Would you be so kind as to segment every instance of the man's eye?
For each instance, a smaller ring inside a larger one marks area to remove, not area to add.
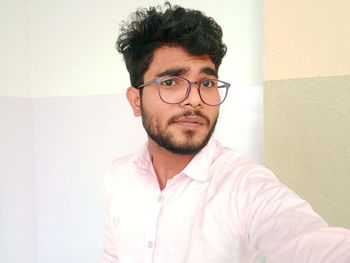
[[[208,88],[213,86],[214,85],[213,81],[207,80],[205,82],[204,80],[201,84],[201,86]]]
[[[161,85],[168,86],[172,86],[176,85],[176,80],[174,79],[165,79],[167,80],[163,80],[161,83]]]

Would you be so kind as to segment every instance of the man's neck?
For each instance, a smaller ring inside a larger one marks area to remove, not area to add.
[[[155,142],[149,138],[149,150],[151,155],[152,161],[153,166],[156,173],[159,185],[161,190],[165,188],[167,181],[172,178],[183,170],[193,158],[195,155],[190,155],[176,154],[169,151],[161,147]]]

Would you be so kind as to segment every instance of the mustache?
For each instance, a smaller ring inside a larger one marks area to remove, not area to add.
[[[180,114],[175,115],[169,119],[168,124],[170,124],[177,121],[178,119],[183,117],[194,116],[199,117],[205,120],[205,121],[208,127],[210,124],[210,119],[200,111],[198,110],[188,110]]]

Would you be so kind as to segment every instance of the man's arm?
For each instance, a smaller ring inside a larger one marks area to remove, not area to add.
[[[350,231],[340,228],[325,228],[309,232],[306,233],[295,238],[282,246],[268,257],[266,261],[268,263],[345,263],[350,263]]]
[[[241,220],[244,231],[244,237],[252,250],[265,257],[267,263],[293,263],[336,263],[350,263],[350,232],[346,230],[338,228],[330,228],[324,220],[312,210],[311,206],[305,201],[299,198],[296,194],[279,182],[269,170],[262,168],[254,169],[243,178],[240,187],[240,194],[236,197],[244,201],[240,210],[242,216]]]

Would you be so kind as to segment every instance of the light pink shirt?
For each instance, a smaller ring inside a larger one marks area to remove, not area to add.
[[[106,229],[105,244],[101,262],[106,263],[246,263],[268,262],[275,263],[350,263],[350,234],[346,230],[338,228],[329,228],[326,222],[313,211],[309,204],[279,182],[270,170],[249,161],[237,152],[223,147],[212,138],[207,146],[193,159],[183,171],[168,181],[166,186],[161,192],[151,161],[147,145],[135,155],[124,157],[115,161],[107,175],[105,183],[105,223]]]

